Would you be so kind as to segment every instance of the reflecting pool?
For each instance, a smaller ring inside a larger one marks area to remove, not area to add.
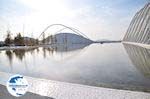
[[[47,79],[61,81],[65,82],[81,84],[93,86],[97,86],[108,87],[122,89],[136,90],[145,91],[150,91],[150,50],[141,47],[130,45],[118,43],[112,44],[80,44],[52,46],[47,46],[36,48],[21,49],[9,50],[0,50],[0,71],[3,72],[15,74],[21,74],[27,76]]]

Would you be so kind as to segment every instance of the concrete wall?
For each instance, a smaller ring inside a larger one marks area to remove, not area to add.
[[[136,13],[132,20],[126,33],[124,37],[123,41],[134,42],[141,43],[150,44],[150,3],[149,3],[145,5],[141,10]]]

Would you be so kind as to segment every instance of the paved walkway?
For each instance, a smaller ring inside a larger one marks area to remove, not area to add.
[[[50,80],[35,78],[30,77],[26,77],[30,85],[29,90],[29,92],[36,94],[40,96],[40,95],[46,97],[43,99],[48,99],[52,97],[52,99],[150,99],[150,93],[140,92],[132,91],[122,90],[106,88],[96,87],[89,86],[77,84],[75,84],[63,82],[54,81]],[[6,85],[5,84],[5,83],[7,80],[12,74],[4,73],[5,72],[0,72],[0,84]],[[32,98],[25,98],[28,99],[37,99],[33,97],[34,98],[30,97]],[[8,98],[3,98],[6,99]],[[0,89],[1,91],[1,87]],[[11,99],[10,97],[9,99]],[[15,99],[14,97],[13,99]]]

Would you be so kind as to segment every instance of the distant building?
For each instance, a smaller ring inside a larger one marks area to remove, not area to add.
[[[72,33],[60,33],[52,36],[50,36],[45,39],[45,43],[48,44],[89,44],[93,42],[93,41],[80,35],[79,35]]]
[[[38,40],[37,40],[33,38],[27,37],[23,37],[24,41],[24,45],[29,46],[37,45],[38,44]]]

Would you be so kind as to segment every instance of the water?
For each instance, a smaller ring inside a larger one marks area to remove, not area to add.
[[[133,90],[148,91],[150,90],[150,50],[135,46],[129,45],[124,45],[120,43],[115,43],[113,44],[99,44],[83,45],[77,44],[66,46],[56,46],[48,47],[48,46],[36,48],[15,50],[0,51],[0,71],[15,74],[21,74],[27,76],[35,77],[66,82],[75,83],[93,86],[99,86],[116,88]]]

